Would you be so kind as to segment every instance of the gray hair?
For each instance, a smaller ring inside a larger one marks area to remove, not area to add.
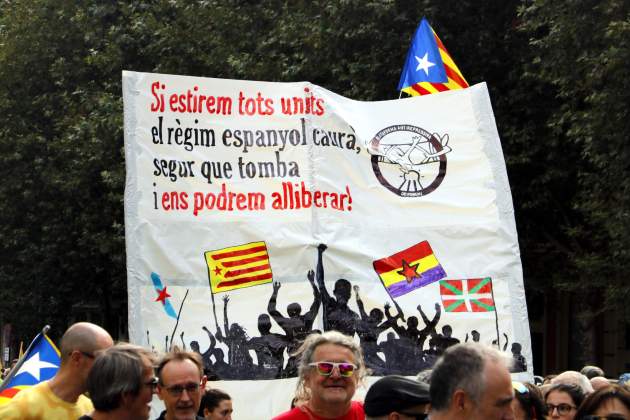
[[[586,365],[581,369],[580,373],[587,377],[589,380],[595,377],[604,377],[604,371],[599,367],[598,366]]]
[[[104,412],[115,410],[121,406],[123,395],[128,394],[136,396],[140,393],[147,364],[152,365],[154,360],[153,354],[148,350],[138,346],[124,343],[119,343],[100,354],[95,360],[87,379],[87,388],[89,395],[96,410]]]
[[[594,392],[592,385],[587,377],[581,373],[576,371],[564,371],[552,379],[551,382],[552,385],[561,384],[565,384],[576,385],[581,389],[584,394],[589,394]]]
[[[511,358],[494,348],[476,343],[462,343],[448,348],[434,366],[430,379],[430,395],[432,408],[438,411],[449,409],[454,392],[459,389],[463,390],[475,403],[479,402],[486,385],[485,367],[488,362],[503,364],[508,370],[511,364]]]
[[[305,379],[307,374],[312,368],[309,364],[313,362],[313,355],[317,347],[321,345],[330,344],[337,345],[349,349],[353,354],[357,368],[354,374],[360,383],[368,373],[364,361],[362,352],[360,346],[356,343],[352,337],[343,334],[337,331],[327,331],[323,333],[313,333],[308,336],[294,355],[299,356],[298,375],[298,382],[295,397],[300,400],[305,401],[310,399],[310,391],[305,385]]]

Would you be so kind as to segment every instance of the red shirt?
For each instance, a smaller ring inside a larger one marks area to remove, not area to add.
[[[305,406],[300,406],[274,417],[273,420],[365,420],[365,415],[362,402],[352,401],[350,409],[345,415],[333,419],[329,419],[318,416],[315,414]]]

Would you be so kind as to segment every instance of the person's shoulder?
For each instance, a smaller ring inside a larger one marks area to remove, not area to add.
[[[350,418],[353,419],[361,420],[365,418],[365,414],[364,410],[363,403],[358,401],[352,401],[351,406],[350,412],[351,416]]]
[[[272,419],[273,420],[308,420],[309,418],[299,407],[295,407],[295,408],[280,414]]]

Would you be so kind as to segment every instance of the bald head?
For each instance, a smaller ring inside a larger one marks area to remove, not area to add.
[[[61,355],[62,365],[66,362],[73,351],[77,351],[92,354],[97,351],[112,347],[113,341],[110,335],[106,330],[99,326],[88,322],[80,322],[74,324],[67,329],[61,340]]]
[[[600,376],[597,376],[590,379],[591,384],[594,390],[597,391],[600,389],[610,386],[610,382],[604,377]]]

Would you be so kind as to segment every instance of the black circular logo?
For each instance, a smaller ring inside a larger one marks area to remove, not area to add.
[[[414,125],[401,124],[387,127],[379,131],[370,142],[369,150],[372,155],[371,162],[375,176],[382,185],[395,194],[402,197],[420,197],[428,194],[436,190],[442,182],[446,174],[447,162],[446,154],[452,150],[448,145],[448,135],[439,136]]]

